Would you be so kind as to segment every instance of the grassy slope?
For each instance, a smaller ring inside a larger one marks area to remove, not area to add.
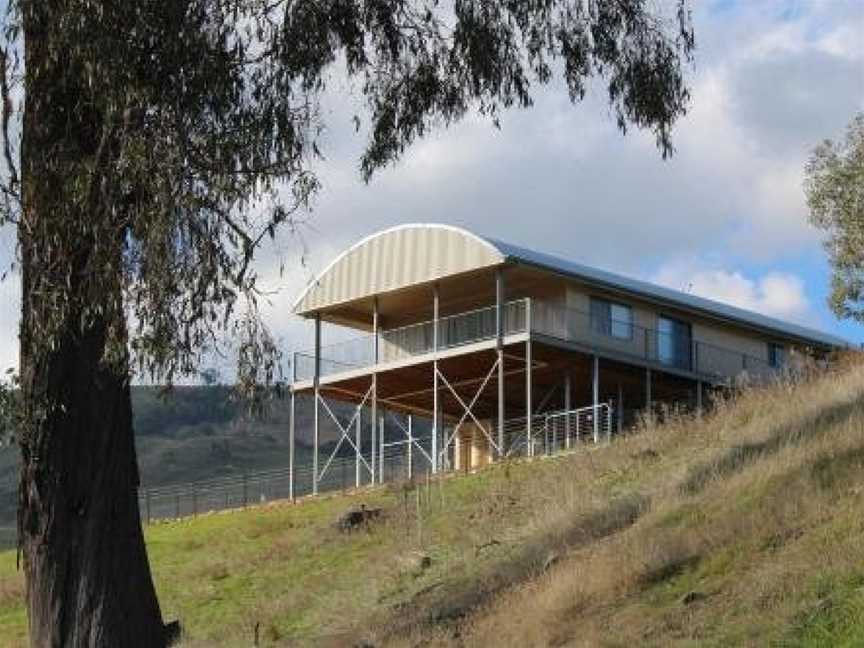
[[[138,462],[144,488],[233,476],[244,472],[288,467],[288,401],[275,401],[266,420],[251,420],[243,416],[242,406],[231,400],[228,387],[176,387],[169,396],[161,396],[157,387],[133,387],[132,395]],[[14,545],[14,531],[17,503],[18,449],[14,447],[0,448],[0,549]],[[310,408],[300,406],[298,410],[298,465],[308,464],[311,452],[307,445],[311,429]],[[322,436],[325,442],[332,439],[332,426],[325,419]]]
[[[752,391],[700,423],[683,417],[603,447],[551,459],[497,466],[473,476],[446,479],[428,489],[390,488],[305,502],[302,506],[279,505],[157,525],[147,529],[148,546],[166,619],[180,617],[188,631],[187,645],[249,645],[257,625],[262,644],[349,645],[360,636],[381,644],[404,645],[427,639],[437,645],[708,645],[855,646],[864,644],[864,390],[864,366],[851,366],[807,384]],[[25,617],[20,603],[22,587],[13,552],[0,555],[0,643],[23,644]],[[331,523],[350,504],[360,502],[385,508],[386,518],[369,530],[343,536]],[[428,553],[433,562],[427,570],[417,567],[412,551]]]

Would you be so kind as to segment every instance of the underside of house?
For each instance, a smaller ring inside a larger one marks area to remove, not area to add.
[[[400,226],[363,239],[335,259],[297,299],[294,314],[315,321],[313,349],[293,355],[292,410],[302,394],[313,408],[313,463],[307,483],[292,482],[292,495],[334,486],[334,465],[352,464],[355,485],[449,470],[470,470],[511,456],[545,454],[607,440],[643,417],[655,417],[672,408],[696,410],[706,407],[714,390],[767,379],[825,359],[830,352],[846,344],[842,339],[772,318],[492,240],[455,227],[423,224]],[[321,438],[322,420],[337,432],[325,444]],[[333,344],[322,344],[325,332],[340,338]],[[291,464],[294,468],[294,419],[292,415]]]

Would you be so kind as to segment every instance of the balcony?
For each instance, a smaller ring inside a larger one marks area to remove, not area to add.
[[[533,338],[568,343],[589,352],[594,351],[614,357],[714,381],[731,379],[745,374],[752,379],[765,379],[776,371],[766,360],[697,340],[643,327],[633,323],[607,319],[600,321],[590,314],[559,304],[533,299],[521,299],[504,304],[504,336],[531,333]],[[492,306],[439,318],[438,325],[438,352],[494,339],[496,335],[496,307]],[[434,321],[425,322],[392,329],[384,329],[379,332],[379,365],[429,354],[434,350]],[[321,348],[320,376],[330,376],[350,371],[371,368],[374,364],[374,340],[371,334]],[[310,381],[314,375],[314,352],[296,352],[294,356],[294,381]]]

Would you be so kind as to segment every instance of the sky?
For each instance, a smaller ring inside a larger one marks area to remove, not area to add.
[[[486,119],[474,115],[415,144],[397,164],[384,170],[365,185],[359,176],[359,157],[366,139],[353,131],[350,89],[335,80],[324,102],[324,116],[329,128],[323,143],[324,161],[318,164],[323,187],[298,237],[285,232],[258,257],[257,268],[270,295],[262,307],[264,318],[286,352],[311,346],[309,327],[292,316],[290,307],[300,290],[342,250],[365,235],[404,222],[438,222],[461,226],[485,235],[841,335],[854,344],[864,342],[864,327],[836,320],[825,305],[830,275],[820,233],[809,225],[803,188],[804,165],[813,147],[825,138],[840,139],[853,114],[864,109],[864,0],[709,0],[693,2],[697,50],[687,76],[693,98],[687,115],[678,122],[672,135],[677,154],[663,162],[650,132],[619,133],[599,85],[580,104],[572,105],[560,83],[538,92],[533,109],[504,112],[499,131]],[[0,284],[0,368],[17,365],[17,336],[20,281],[14,276]],[[0,231],[0,268],[13,259],[12,233]]]

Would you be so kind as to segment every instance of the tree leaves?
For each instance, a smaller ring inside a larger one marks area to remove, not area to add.
[[[825,244],[833,272],[829,305],[837,317],[854,319],[864,323],[864,113],[858,113],[849,124],[844,141],[838,143],[827,140],[816,147],[806,166],[805,190],[810,211],[810,221],[828,234]]]
[[[532,106],[534,88],[551,82],[559,72],[574,102],[581,100],[592,77],[606,83],[610,105],[623,132],[631,124],[653,130],[663,157],[671,153],[671,126],[685,111],[688,98],[683,69],[694,48],[688,2],[678,0],[669,16],[647,0],[570,2],[562,0],[457,0],[450,5],[427,0],[185,0],[181,2],[98,0],[72,0],[61,3],[20,0],[10,5],[6,51],[17,51],[20,21],[29,20],[40,37],[29,45],[40,65],[25,70],[28,101],[45,101],[38,109],[53,118],[41,149],[31,151],[51,177],[54,217],[19,227],[19,241],[33,251],[30,290],[55,304],[50,318],[23,322],[29,344],[44,345],[73,318],[84,331],[93,316],[112,310],[126,315],[133,329],[111,340],[105,356],[122,359],[129,344],[137,370],[165,380],[193,372],[202,350],[213,346],[229,324],[239,298],[256,294],[256,277],[250,266],[257,248],[281,227],[294,228],[320,187],[310,162],[323,157],[317,140],[323,129],[319,106],[330,68],[341,64],[349,77],[357,78],[368,109],[368,141],[359,166],[366,181],[432,128],[449,125],[474,109],[497,123],[502,108]],[[2,115],[6,158],[17,152],[8,111]],[[13,172],[4,182],[7,197],[16,195],[18,178]],[[31,180],[30,192],[47,190],[44,177]],[[44,77],[46,94],[30,94]],[[17,68],[10,62],[6,79],[14,79]]]

